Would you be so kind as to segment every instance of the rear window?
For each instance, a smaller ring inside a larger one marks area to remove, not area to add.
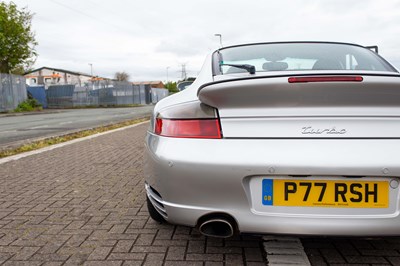
[[[242,65],[247,64],[255,67],[256,72],[279,71],[333,70],[360,70],[397,72],[394,68],[374,52],[368,49],[354,45],[330,43],[272,43],[268,44],[259,44],[240,46],[221,49],[217,57],[220,74],[244,73],[248,70],[231,65]]]

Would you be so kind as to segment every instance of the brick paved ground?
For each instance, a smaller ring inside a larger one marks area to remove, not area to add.
[[[193,229],[185,227],[168,225],[159,225],[148,218],[143,187],[142,164],[143,136],[148,124],[136,127],[67,146],[0,165],[0,264],[11,265],[191,265],[265,265],[261,249],[261,238],[252,237],[224,240],[206,239]]]
[[[142,164],[143,136],[148,124],[144,124],[137,127],[106,135],[0,165],[0,265],[200,265],[266,265],[263,256],[261,238],[255,237],[245,237],[222,240],[202,237],[196,230],[187,227],[158,224],[149,219],[146,207],[143,185]],[[400,238],[363,239],[357,238],[302,238],[302,243],[312,265],[400,265]]]
[[[359,266],[364,265],[400,265],[400,238],[373,238],[369,239],[355,238],[334,238],[306,238],[302,239],[303,246],[312,265],[320,266],[327,265],[355,265]]]

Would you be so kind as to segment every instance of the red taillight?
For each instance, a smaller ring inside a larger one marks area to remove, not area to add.
[[[221,133],[220,126],[218,119],[194,119],[176,120],[156,118],[155,134],[163,136],[171,137],[186,138],[201,138],[218,139],[222,137]]]
[[[360,82],[364,81],[362,76],[310,76],[308,77],[292,77],[288,78],[288,82],[291,83],[298,83],[317,82]]]

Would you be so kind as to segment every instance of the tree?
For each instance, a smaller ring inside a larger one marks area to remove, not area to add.
[[[169,90],[169,92],[173,93],[178,92],[177,85],[177,83],[175,82],[170,81],[166,83],[165,82],[164,87]]]
[[[114,78],[118,81],[128,81],[130,76],[124,71],[122,72],[116,72],[114,77],[116,77]]]
[[[12,1],[8,4],[4,2],[0,2],[0,73],[19,73],[31,67],[35,61],[37,54],[35,50],[37,43],[35,39],[35,35],[31,28],[31,24],[33,16],[25,7],[20,11]]]

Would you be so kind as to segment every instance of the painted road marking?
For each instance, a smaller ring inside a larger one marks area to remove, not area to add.
[[[68,121],[66,122],[60,122],[59,125],[61,125],[70,124],[74,122],[72,121]]]
[[[46,128],[50,126],[48,125],[41,125],[43,126],[39,126],[28,128],[31,129],[35,129]]]
[[[18,131],[16,130],[10,130],[8,131],[1,131],[0,134],[5,133],[13,133]]]

